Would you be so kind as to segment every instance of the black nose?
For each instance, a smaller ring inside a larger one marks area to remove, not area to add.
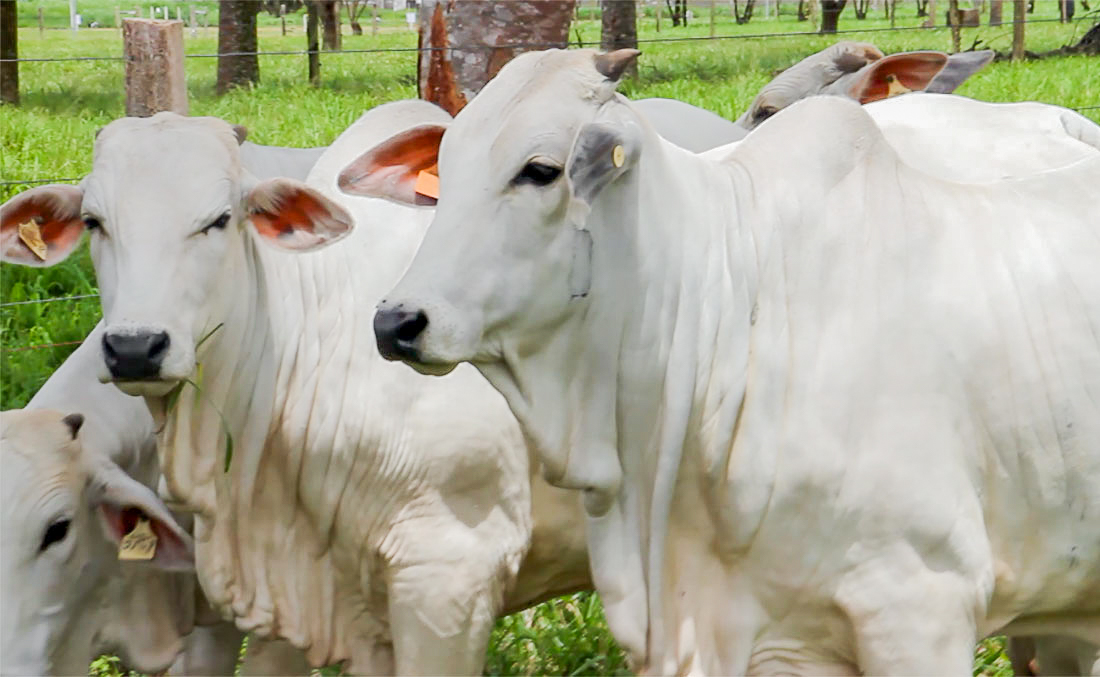
[[[401,360],[418,361],[418,352],[415,345],[417,339],[428,325],[428,319],[425,313],[419,310],[414,312],[404,310],[400,305],[392,309],[378,310],[373,321],[377,345],[382,356],[389,360]]]
[[[120,380],[147,380],[154,379],[158,376],[161,364],[170,344],[169,335],[165,332],[141,332],[121,334],[108,333],[103,336],[103,353],[106,364],[113,378]]]

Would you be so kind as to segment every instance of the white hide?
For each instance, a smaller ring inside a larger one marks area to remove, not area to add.
[[[159,672],[170,665],[182,647],[182,637],[191,629],[194,575],[161,571],[145,562],[118,562],[118,538],[106,527],[99,513],[104,500],[138,508],[167,520],[172,519],[154,494],[96,448],[107,441],[117,442],[109,428],[86,420],[77,440],[62,419],[66,412],[40,409],[41,401],[27,409],[4,412],[2,436],[2,520],[4,543],[0,557],[2,564],[2,641],[0,673],[7,675],[85,674],[92,659],[103,653],[117,653],[129,667],[145,672]],[[141,478],[141,467],[156,456],[141,454],[138,446],[128,471]],[[103,393],[103,408],[114,410],[108,402],[127,397],[116,391]],[[47,548],[43,539],[51,524],[55,530]],[[189,545],[189,538],[172,523],[179,539]],[[92,380],[88,385],[108,389]],[[88,446],[81,446],[87,433]],[[191,564],[175,561],[172,566]]]
[[[615,635],[648,673],[961,674],[970,671],[974,640],[994,632],[1068,635],[1100,644],[1100,415],[1093,390],[1100,381],[1100,282],[1095,262],[1100,259],[1100,154],[1044,171],[970,184],[934,178],[905,164],[864,109],[837,97],[801,101],[754,132],[718,162],[684,152],[659,138],[594,67],[594,53],[550,51],[517,57],[461,112],[443,139],[440,156],[441,196],[435,218],[410,268],[378,312],[425,312],[426,326],[415,338],[413,367],[435,374],[471,360],[505,396],[556,484],[584,489],[593,575]],[[544,188],[516,180],[532,158],[566,170]],[[578,265],[589,267],[587,295],[572,291]],[[989,147],[1004,141],[995,123],[977,131]],[[592,244],[590,262],[575,255],[586,233]]]
[[[494,615],[588,583],[587,564],[577,497],[537,482],[520,429],[500,396],[470,367],[445,380],[427,379],[381,359],[370,342],[373,307],[410,261],[433,212],[379,200],[346,199],[356,227],[339,245],[296,255],[285,248],[315,249],[344,235],[351,218],[336,202],[335,177],[344,160],[413,125],[451,119],[424,102],[402,102],[373,109],[334,143],[316,165],[309,181],[321,190],[279,180],[257,184],[239,166],[237,143],[228,124],[209,118],[184,119],[170,114],[114,122],[100,133],[79,211],[97,220],[91,243],[108,333],[165,332],[169,338],[158,380],[120,382],[119,387],[145,395],[162,429],[158,446],[167,489],[194,512],[199,579],[212,604],[246,630],[282,638],[305,650],[313,666],[343,661],[349,673],[479,673]],[[298,205],[313,221],[282,232],[286,204]],[[25,215],[23,208],[50,190],[18,195],[5,205],[6,213]],[[72,191],[58,190],[60,210],[73,219]],[[184,386],[177,396],[171,390],[185,377],[201,387]]]

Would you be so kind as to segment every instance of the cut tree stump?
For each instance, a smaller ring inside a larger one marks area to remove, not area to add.
[[[123,20],[124,54],[126,58],[125,84],[126,90],[126,112],[128,116],[146,117],[162,111],[170,111],[187,116],[188,106],[184,66],[183,21],[128,18]]]

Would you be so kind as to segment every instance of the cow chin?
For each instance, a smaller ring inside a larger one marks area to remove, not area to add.
[[[162,380],[154,381],[111,381],[117,388],[127,395],[145,397],[163,397],[167,395],[177,386],[178,381]]]
[[[432,376],[444,376],[448,374],[457,367],[458,362],[423,362],[405,361],[408,365],[421,374]]]

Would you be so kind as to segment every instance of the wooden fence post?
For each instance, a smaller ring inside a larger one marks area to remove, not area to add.
[[[1019,61],[1023,59],[1025,54],[1024,43],[1026,12],[1026,0],[1014,0],[1013,23],[1013,36],[1012,61]]]
[[[709,0],[710,20],[710,37],[716,37],[716,0]]]
[[[123,20],[124,55],[126,59],[125,83],[126,87],[126,112],[128,116],[145,117],[161,111],[172,111],[185,116],[189,112],[184,72],[183,23],[179,21],[150,20],[138,18]]]
[[[660,33],[661,27],[661,10],[662,8],[660,0],[657,0],[656,5],[656,10],[655,14],[656,20],[656,32]]]
[[[37,7],[37,13],[39,32],[40,38],[44,37],[44,15],[42,6]]]
[[[950,28],[952,40],[952,49],[953,53],[957,53],[961,51],[961,14],[958,7],[958,0],[949,0],[948,11],[948,23]]]

